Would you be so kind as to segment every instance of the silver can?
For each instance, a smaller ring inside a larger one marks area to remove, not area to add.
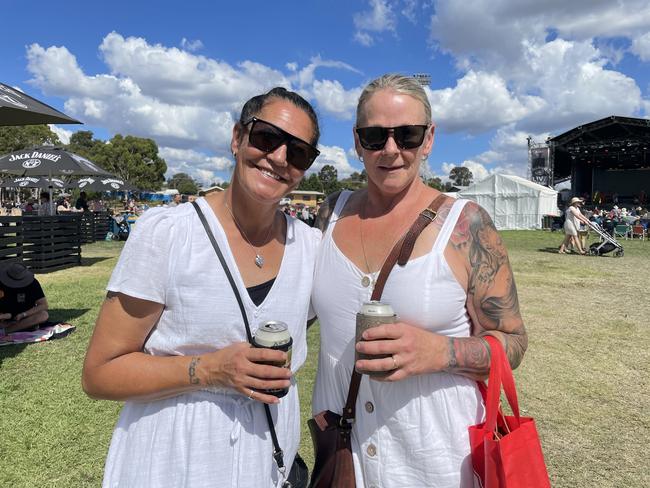
[[[355,343],[363,341],[362,336],[363,332],[368,329],[380,325],[394,323],[396,322],[396,315],[390,305],[376,301],[371,301],[363,304],[362,308],[356,316],[356,334]],[[355,349],[355,361],[362,359],[374,359],[390,357],[390,354],[369,355],[360,353]]]
[[[291,368],[292,340],[287,324],[281,321],[268,321],[257,329],[253,338],[253,346],[259,348],[266,348],[283,351],[287,353],[287,360],[284,362],[268,362],[264,364],[287,368]],[[264,390],[263,392],[267,394],[273,395],[279,398],[285,396],[288,392],[288,388],[278,389]]]

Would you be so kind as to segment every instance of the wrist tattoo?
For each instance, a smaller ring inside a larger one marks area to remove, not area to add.
[[[455,342],[454,344],[455,340],[452,336],[449,339],[449,359],[447,369],[450,370],[458,367],[457,356],[456,358]]]
[[[199,362],[200,362],[200,358],[198,357],[192,357],[192,358],[189,364],[189,380],[190,384],[199,384],[200,381],[196,375],[196,368]]]
[[[490,363],[490,355],[488,343],[483,339],[475,337],[454,338],[450,336],[449,341],[449,359],[446,371],[453,373],[459,373],[463,372],[472,373],[484,373],[489,371]]]

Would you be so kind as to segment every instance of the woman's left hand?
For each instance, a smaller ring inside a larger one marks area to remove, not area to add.
[[[370,328],[363,333],[363,341],[356,343],[356,350],[361,353],[371,355],[391,355],[389,357],[367,360],[358,360],[355,364],[357,371],[364,373],[374,373],[370,378],[382,381],[397,381],[415,375],[443,371],[449,366],[449,355],[448,338],[402,322],[392,324],[386,324]]]

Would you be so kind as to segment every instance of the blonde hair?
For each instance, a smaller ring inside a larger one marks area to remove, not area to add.
[[[365,105],[373,94],[380,90],[387,89],[392,90],[398,93],[410,96],[414,98],[422,104],[425,114],[425,123],[429,125],[432,121],[432,113],[430,104],[427,96],[424,90],[420,84],[415,78],[394,73],[389,73],[377,78],[369,83],[364,89],[360,96],[357,107],[356,114],[356,127],[363,118]]]

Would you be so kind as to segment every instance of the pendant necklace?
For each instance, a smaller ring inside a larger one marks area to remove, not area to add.
[[[371,285],[371,290],[374,290],[376,283],[376,279],[372,275],[373,273],[370,268],[366,253],[364,242],[362,225],[363,219],[360,211],[359,215],[360,219],[359,228],[361,245],[365,264],[368,275],[364,275],[361,280],[361,285],[365,288]],[[405,232],[399,232],[397,239],[394,240],[387,253],[383,260],[378,272],[382,269],[391,251],[395,245],[405,234]],[[365,204],[363,208],[365,214]]]
[[[364,288],[366,288],[372,284],[372,288],[374,289],[375,281],[372,277],[372,273],[371,273],[369,264],[367,258],[364,243],[362,225],[362,219],[360,219],[359,229],[360,233],[360,240],[364,259],[368,275],[364,275],[361,280],[361,283]]]
[[[363,218],[360,211],[359,215],[360,219],[359,228],[362,251],[366,268],[368,274],[363,276],[361,280],[361,283],[364,288],[371,286],[371,290],[373,290],[376,283],[376,279],[372,276],[372,272],[368,261],[364,243],[362,224]],[[365,204],[362,210],[366,211],[365,210]],[[382,265],[383,268],[383,262]]]
[[[259,249],[253,246],[251,242],[235,217],[233,212],[230,208],[227,202],[224,201],[224,204],[230,215],[233,221],[246,241],[255,253],[255,263],[258,268],[262,268],[264,264],[264,258],[261,254]],[[273,227],[273,222],[269,227],[269,229],[263,242],[266,243]]]

